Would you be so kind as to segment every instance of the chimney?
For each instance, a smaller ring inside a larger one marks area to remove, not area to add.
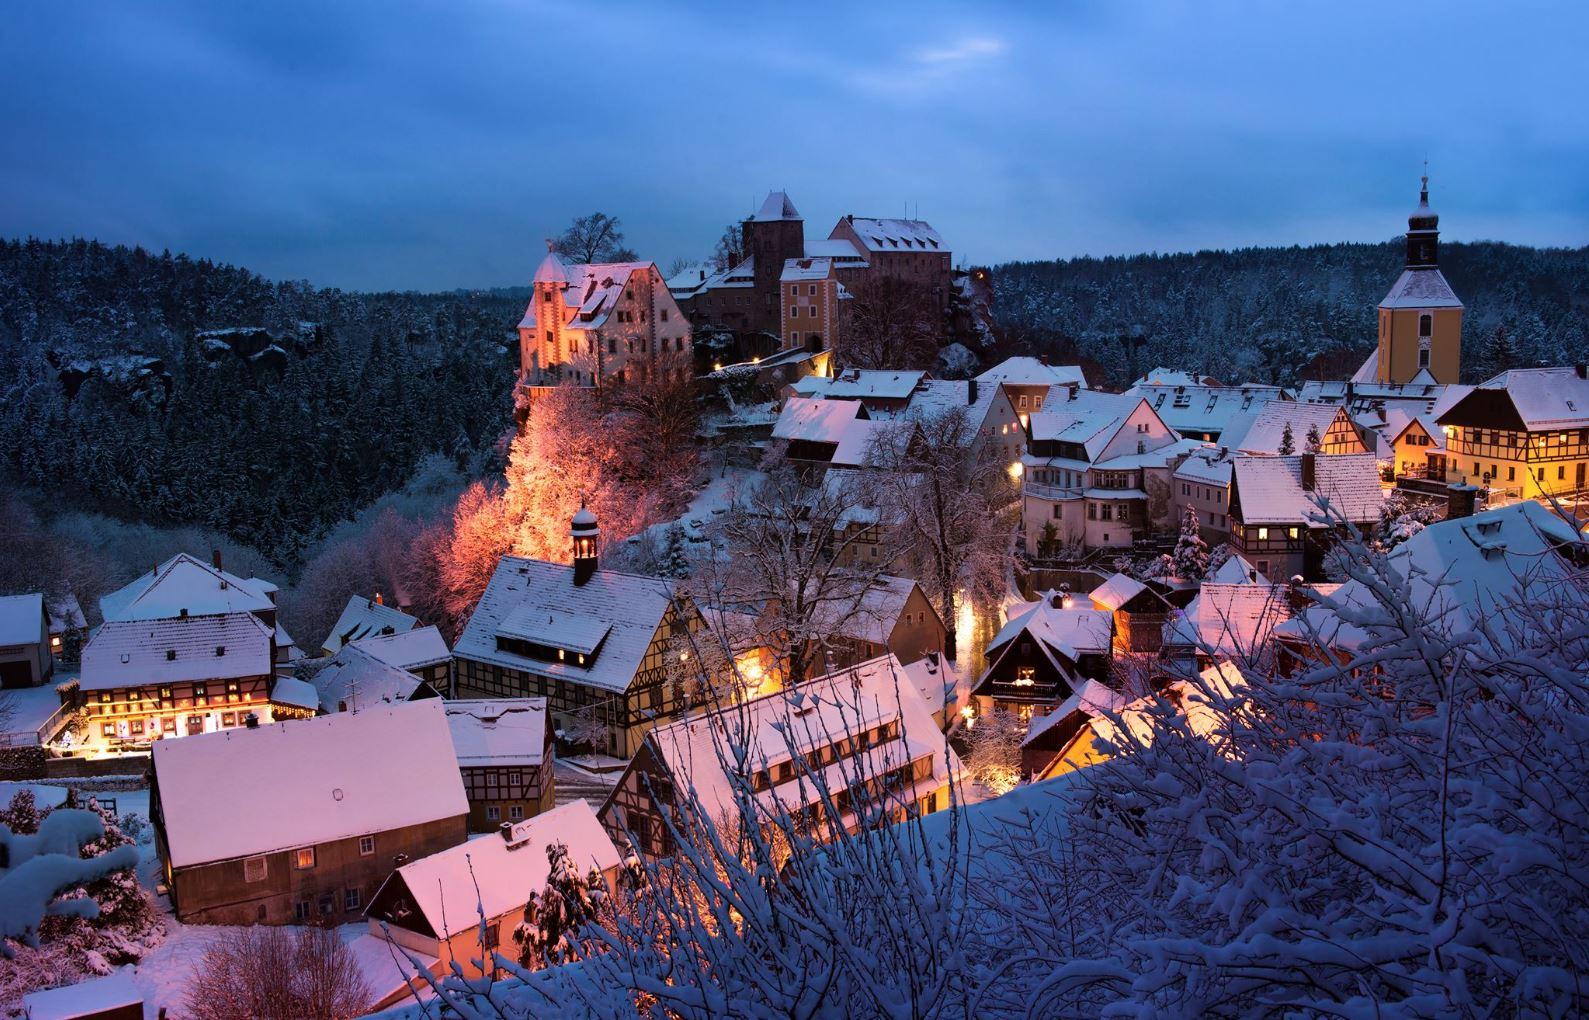
[[[1258,579],[1258,571],[1255,568],[1249,569],[1248,574],[1249,582],[1256,584]]]
[[[1477,487],[1468,484],[1454,483],[1447,487],[1447,520],[1456,519],[1472,516],[1476,509]]]
[[[967,402],[968,406],[976,405],[978,397],[978,382],[975,378],[968,380],[968,386],[967,391],[968,397]]]
[[[374,596],[374,603],[378,605],[384,605],[384,599],[381,593],[377,591]]]
[[[1577,363],[1575,366],[1575,371],[1578,378],[1583,379],[1589,378],[1589,364],[1583,363]]]
[[[1287,587],[1286,596],[1289,607],[1293,615],[1300,613],[1312,604],[1312,600],[1304,591],[1304,583],[1301,575],[1294,575]]]
[[[1316,491],[1316,453],[1309,451],[1300,455],[1301,467],[1301,478],[1302,488],[1307,492],[1311,493]]]
[[[212,548],[212,563],[215,569],[218,571],[223,569],[222,562],[222,556],[221,551],[217,548]]]
[[[247,729],[258,729],[259,725],[258,717],[255,713],[251,712],[245,716],[244,724]]]

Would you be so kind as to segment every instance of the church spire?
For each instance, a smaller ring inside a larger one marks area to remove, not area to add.
[[[1436,266],[1438,250],[1438,215],[1430,208],[1428,193],[1428,176],[1426,171],[1421,180],[1420,196],[1418,205],[1408,219],[1407,244],[1407,266],[1411,268]]]

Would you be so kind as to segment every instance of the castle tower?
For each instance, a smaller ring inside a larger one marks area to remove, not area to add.
[[[803,257],[805,253],[802,218],[784,191],[771,192],[758,211],[743,223],[744,242],[746,253],[754,259],[754,306],[750,318],[754,328],[776,333],[780,331],[781,320],[779,294],[780,280],[785,261]]]
[[[1407,384],[1416,382],[1455,383],[1460,381],[1461,325],[1463,307],[1438,267],[1438,215],[1429,207],[1427,174],[1422,180],[1419,204],[1409,217],[1406,238],[1407,256],[1404,270],[1378,308],[1378,343],[1374,378],[1381,383]]]
[[[582,502],[582,505],[572,518],[570,533],[572,541],[573,581],[576,586],[582,586],[593,576],[598,566],[599,548],[599,528],[596,516]]]
[[[563,292],[571,281],[566,266],[554,250],[555,242],[548,238],[546,255],[533,275],[531,300],[519,325],[520,343],[520,378],[538,382],[542,372],[564,362],[562,334],[564,313]]]

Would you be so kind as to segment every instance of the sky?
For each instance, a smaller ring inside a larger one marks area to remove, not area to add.
[[[59,2],[10,4],[0,36],[0,236],[84,236],[234,262],[272,277],[354,289],[444,289],[525,284],[552,236],[577,215],[599,210],[621,218],[630,247],[661,264],[706,257],[726,223],[749,214],[770,189],[786,189],[818,238],[842,215],[918,215],[934,224],[962,263],[1387,238],[1404,229],[1426,158],[1444,237],[1576,246],[1589,243],[1589,110],[1582,73],[1589,4],[1165,2],[678,4],[478,2]]]

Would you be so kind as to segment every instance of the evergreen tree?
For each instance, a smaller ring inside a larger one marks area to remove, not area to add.
[[[37,833],[42,816],[37,806],[35,795],[32,790],[24,787],[16,792],[6,808],[0,810],[0,824],[16,835],[29,835]]]
[[[1188,505],[1184,510],[1179,537],[1171,557],[1174,575],[1189,580],[1201,580],[1207,571],[1210,557],[1206,542],[1202,539],[1197,511]]]
[[[1288,420],[1284,427],[1278,451],[1280,455],[1285,456],[1292,455],[1295,451],[1295,441],[1291,424]]]
[[[1322,446],[1322,440],[1316,424],[1311,424],[1305,440],[1305,444],[1304,451],[1310,453],[1319,453]]]
[[[519,966],[537,969],[578,960],[583,954],[578,938],[581,928],[595,921],[607,901],[607,892],[603,876],[594,868],[582,876],[565,843],[554,842],[547,845],[546,851],[550,867],[547,883],[540,893],[532,895],[512,936],[519,947]]]

